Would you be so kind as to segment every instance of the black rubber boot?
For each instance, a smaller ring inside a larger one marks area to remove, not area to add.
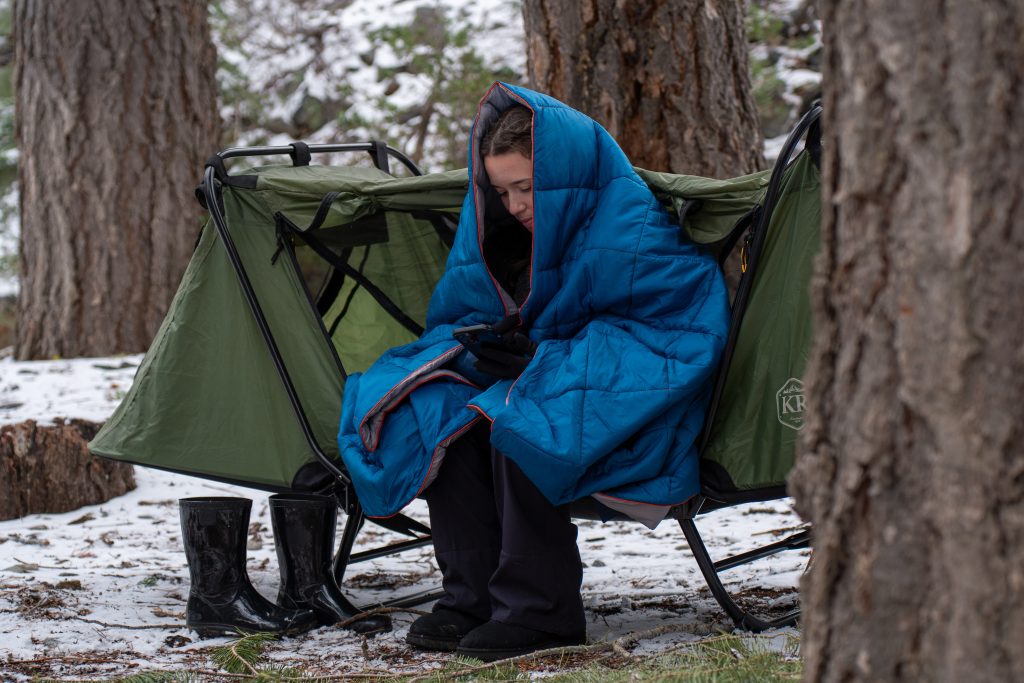
[[[312,494],[289,493],[270,496],[270,512],[281,577],[278,603],[286,607],[313,609],[321,625],[329,625],[352,618],[361,612],[342,594],[333,577],[331,566],[337,517],[337,503],[331,496]],[[391,630],[391,619],[386,615],[374,615],[353,622],[347,628],[364,635],[373,634]]]
[[[410,644],[418,648],[437,651],[455,651],[463,637],[472,630],[483,624],[484,620],[453,609],[435,607],[434,611],[430,614],[419,617],[410,626],[406,640]]]
[[[202,638],[236,634],[239,629],[250,632],[267,632],[285,635],[301,633],[316,626],[316,616],[308,610],[282,609],[259,594],[251,584],[245,568],[246,542],[251,505],[250,499],[228,497],[182,498],[179,503],[183,545],[188,563],[191,582],[186,612],[186,624]]]

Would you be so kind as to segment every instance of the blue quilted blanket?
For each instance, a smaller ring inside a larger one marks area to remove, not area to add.
[[[388,517],[403,508],[433,480],[450,443],[480,420],[490,420],[492,445],[517,463],[552,503],[561,504],[593,494],[606,505],[651,516],[696,494],[699,486],[695,439],[702,423],[711,381],[728,327],[727,294],[715,261],[681,239],[680,231],[649,191],[611,136],[593,120],[546,95],[498,82],[483,99],[474,124],[469,166],[470,183],[447,268],[431,299],[426,331],[419,341],[387,351],[364,375],[352,374],[346,384],[338,443],[367,515]],[[477,151],[481,134],[504,109],[516,103],[528,106],[534,113],[534,226],[529,295],[520,308],[498,283],[482,257],[485,178]],[[537,345],[536,356],[518,379],[486,383],[467,369],[466,351],[451,337],[454,327],[494,322],[516,315]]]

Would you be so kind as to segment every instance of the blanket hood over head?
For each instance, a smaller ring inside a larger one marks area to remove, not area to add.
[[[593,120],[550,97],[499,82],[483,97],[473,128],[469,167],[471,182],[444,275],[432,295],[425,334],[416,342],[389,350],[364,374],[347,378],[338,443],[367,515],[386,516],[396,513],[433,481],[449,444],[482,419],[491,422],[491,445],[516,462],[552,503],[563,504],[592,494],[601,502],[650,523],[662,518],[668,506],[695,496],[699,488],[695,441],[728,325],[727,294],[715,261],[687,243],[610,135]],[[529,294],[520,308],[487,267],[483,255],[485,197],[489,187],[478,152],[482,133],[512,104],[523,104],[533,112],[533,239]],[[524,330],[538,345],[536,355],[518,379],[482,383],[471,367],[472,358],[451,336],[455,327],[494,322],[517,316]]]

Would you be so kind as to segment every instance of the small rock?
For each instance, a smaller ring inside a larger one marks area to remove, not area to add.
[[[136,364],[126,361],[122,361],[116,365],[108,363],[94,363],[92,367],[103,370],[118,370],[132,368],[136,367]]]
[[[180,648],[193,642],[190,638],[180,635],[173,635],[166,638],[163,643],[172,648]]]

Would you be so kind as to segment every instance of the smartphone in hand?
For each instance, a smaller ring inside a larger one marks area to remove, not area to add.
[[[487,352],[481,353],[481,348],[485,347],[507,353],[516,353],[506,342],[501,335],[493,331],[492,327],[488,323],[453,329],[453,337],[475,356],[479,358]]]

